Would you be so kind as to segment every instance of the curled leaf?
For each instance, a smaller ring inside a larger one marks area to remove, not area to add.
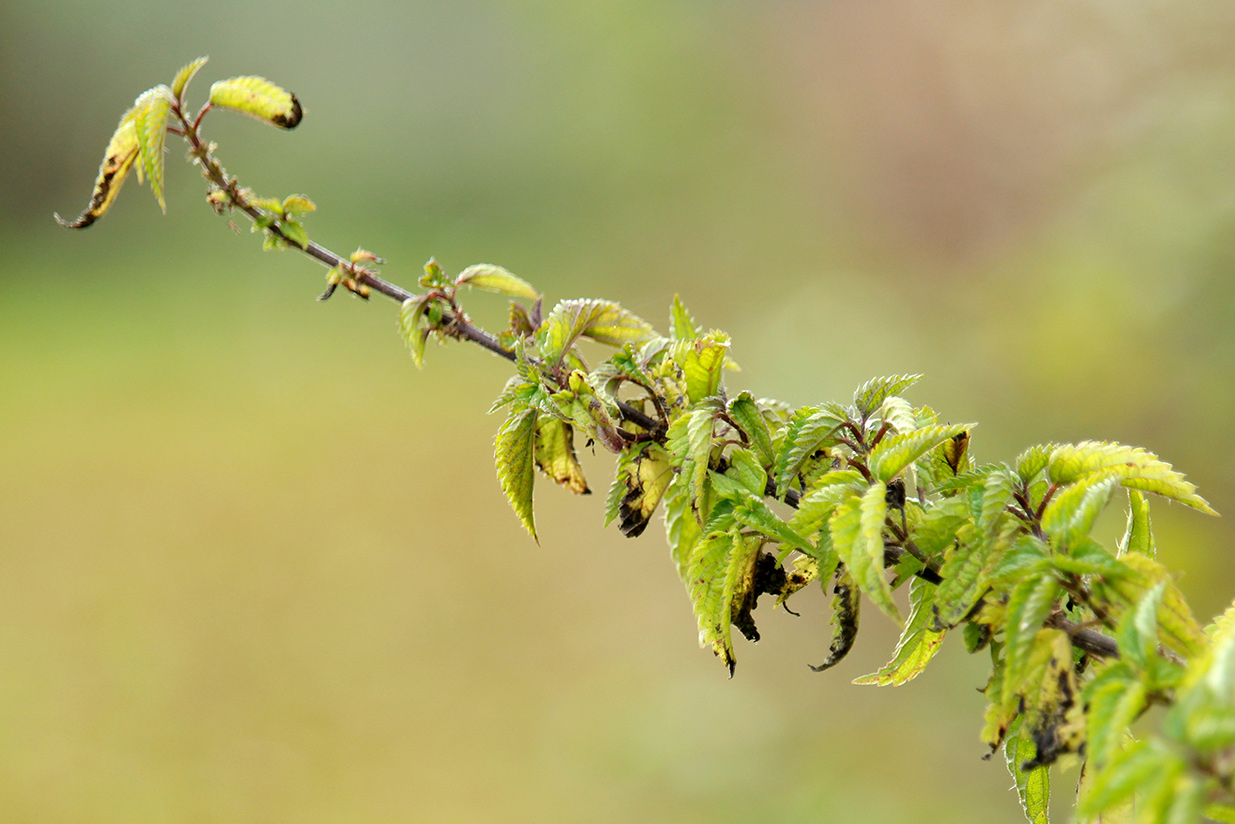
[[[860,612],[860,590],[849,573],[842,568],[838,572],[833,590],[834,596],[832,603],[833,640],[830,645],[828,657],[819,665],[809,665],[812,671],[821,672],[839,664],[853,647],[858,631]],[[824,581],[823,585],[825,589],[828,582]]]
[[[210,106],[233,110],[278,127],[291,130],[301,121],[303,113],[301,106],[295,95],[275,85],[264,78],[255,76],[242,76],[219,81],[213,84],[210,91]]]
[[[175,100],[182,100],[184,92],[188,84],[204,64],[208,61],[208,57],[204,56],[198,58],[181,68],[175,77],[171,88],[171,92]]]
[[[537,466],[556,482],[576,494],[590,494],[582,469],[577,459],[573,441],[573,429],[568,423],[552,417],[544,416],[537,422],[535,456]]]
[[[114,201],[126,176],[141,152],[135,122],[136,106],[123,115],[106,149],[89,205],[76,219],[67,222],[56,213],[55,218],[64,227],[74,229],[86,228],[106,213]]]

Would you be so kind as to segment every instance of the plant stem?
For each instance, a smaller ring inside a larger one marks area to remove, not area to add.
[[[228,177],[198,133],[200,122],[208,107],[204,108],[192,122],[188,119],[179,105],[175,105],[172,110],[181,123],[181,128],[176,130],[190,145],[190,152],[200,163],[207,178],[222,191],[227,193],[229,201],[252,220],[256,221],[270,218],[261,209],[248,202],[241,194],[236,180]],[[303,246],[287,237],[276,220],[265,229],[291,247],[299,250],[331,269],[338,268],[353,273],[357,282],[401,303],[417,296],[399,286],[385,280],[368,268],[356,265],[350,260],[313,241]],[[505,359],[513,362],[516,358],[515,353],[503,346],[497,337],[471,323],[462,311],[451,311],[442,331],[457,338],[468,340]],[[665,425],[619,399],[617,405],[624,419],[662,438]]]

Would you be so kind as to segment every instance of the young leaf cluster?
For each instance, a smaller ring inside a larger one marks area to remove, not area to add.
[[[537,288],[500,266],[477,263],[453,277],[431,259],[415,294],[381,280],[369,265],[384,262],[363,248],[344,258],[310,241],[299,218],[315,208],[303,195],[263,200],[226,174],[198,130],[212,107],[236,110],[282,128],[294,128],[303,114],[297,98],[260,77],[238,77],[213,84],[208,104],[190,116],[183,95],[205,58],[185,66],[172,83],[139,95],[107,146],[89,206],[69,227],[82,229],[106,213],[131,167],[146,177],[162,206],[164,136],[180,134],[208,181],[207,199],[219,213],[240,211],[266,236],[268,248],[297,248],[328,267],[326,298],[340,285],[363,298],[376,290],[399,301],[398,328],[417,366],[423,365],[428,340],[468,340],[510,361],[514,372],[491,406],[504,417],[494,440],[498,481],[516,517],[536,540],[535,485],[540,474],[577,495],[591,492],[576,451],[597,446],[615,456],[605,515],[625,536],[638,537],[660,511],[673,562],[695,616],[701,645],[712,650],[732,676],[736,663],[734,631],[753,642],[760,638],[753,614],[765,594],[780,607],[813,583],[833,597],[831,637],[816,672],[836,666],[855,645],[865,600],[902,628],[889,662],[855,683],[897,687],[921,675],[950,634],[990,663],[982,737],[990,752],[1002,751],[1028,820],[1046,821],[1053,766],[1080,764],[1079,813],[1084,821],[1190,822],[1204,815],[1235,822],[1235,605],[1209,627],[1200,627],[1167,569],[1158,563],[1149,510],[1152,497],[1214,514],[1181,473],[1146,449],[1099,441],[1032,446],[1010,463],[977,464],[971,455],[972,423],[951,423],[905,397],[920,375],[872,378],[845,400],[797,407],[726,387],[726,372],[735,368],[727,333],[701,327],[675,296],[665,334],[613,301],[588,298],[561,300],[547,309]],[[509,298],[508,323],[497,335],[476,327],[460,304],[469,289]],[[1113,500],[1127,501],[1128,521],[1122,541],[1107,547],[1094,537],[1094,525]],[[1157,733],[1136,741],[1129,728],[1150,711],[1157,714]]]

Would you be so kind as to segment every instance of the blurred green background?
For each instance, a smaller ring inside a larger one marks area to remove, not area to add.
[[[64,232],[50,218],[83,208],[107,137],[131,99],[201,53],[212,57],[189,97],[223,76],[262,73],[299,94],[306,120],[287,135],[225,112],[205,121],[228,169],[264,195],[306,192],[320,205],[309,232],[342,253],[363,245],[390,259],[386,274],[409,286],[430,254],[453,272],[472,262],[499,262],[557,297],[610,296],[662,325],[676,290],[702,321],[733,333],[741,387],[801,404],[841,398],[872,374],[926,372],[910,396],[953,420],[979,420],[978,459],[1007,460],[1032,442],[1102,438],[1147,445],[1188,473],[1219,511],[1235,513],[1235,287],[1235,5],[1214,3],[748,2],[160,3],[9,2],[0,7],[0,812],[3,822],[598,822],[1019,821],[1004,767],[980,759],[983,664],[951,646],[921,679],[895,692],[848,685],[887,659],[896,632],[872,610],[858,649],[836,672],[809,673],[827,647],[826,599],[803,595],[803,618],[759,610],[764,642],[739,645],[735,680],[697,644],[693,618],[657,528],[634,543],[601,526],[603,494],[577,500],[541,484],[538,548],[504,507],[488,452],[498,421],[483,413],[508,374],[504,363],[468,346],[433,349],[423,374],[410,365],[387,301],[314,303],[325,271],[300,255],[260,253],[256,236],[236,236],[202,204],[202,182],[169,141],[167,216],[131,181],[110,215],[87,233]],[[1223,609],[1235,592],[1230,523],[1161,504],[1155,509],[1161,554],[1203,618]],[[603,454],[586,464],[602,494],[611,465]],[[479,296],[475,314],[494,324],[503,307]],[[1113,504],[1102,529],[1117,535],[1123,515]],[[1074,775],[1056,785],[1066,811]]]

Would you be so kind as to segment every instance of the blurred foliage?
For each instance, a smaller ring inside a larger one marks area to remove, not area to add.
[[[816,820],[825,803],[839,819],[983,821],[1010,813],[1006,774],[985,762],[969,721],[982,697],[953,695],[956,673],[983,674],[962,652],[893,697],[810,675],[800,651],[827,645],[815,621],[761,615],[776,626],[727,684],[699,654],[678,583],[649,539],[634,545],[600,531],[603,501],[546,500],[536,550],[507,514],[485,457],[496,421],[475,413],[507,373],[498,361],[448,349],[424,375],[410,369],[386,322],[355,302],[312,303],[321,281],[303,259],[257,255],[200,207],[201,178],[169,162],[166,218],[131,192],[89,236],[67,237],[49,217],[78,207],[117,112],[189,54],[210,53],[215,72],[275,75],[305,100],[307,118],[292,136],[218,122],[233,170],[261,192],[307,189],[331,218],[316,229],[333,246],[366,245],[411,275],[430,252],[451,265],[497,259],[556,295],[606,294],[653,318],[678,290],[698,315],[733,332],[753,392],[805,402],[839,396],[868,375],[921,371],[944,419],[983,420],[983,458],[1009,459],[1023,443],[1097,438],[1145,444],[1188,472],[1219,511],[1231,512],[1233,387],[1235,124],[1231,8],[1156,2],[1059,6],[756,3],[500,4],[202,5],[6,3],[0,10],[0,244],[7,264],[0,270],[0,566],[0,807],[7,821],[524,820]],[[1219,611],[1235,589],[1227,526],[1165,509],[1154,514],[1161,555],[1202,617]],[[860,335],[873,302],[900,332],[838,354],[816,342]],[[877,669],[891,636],[841,665],[851,676]],[[564,536],[593,529],[594,553],[570,552]],[[873,726],[901,744],[855,737]],[[965,795],[938,793],[961,772]]]

